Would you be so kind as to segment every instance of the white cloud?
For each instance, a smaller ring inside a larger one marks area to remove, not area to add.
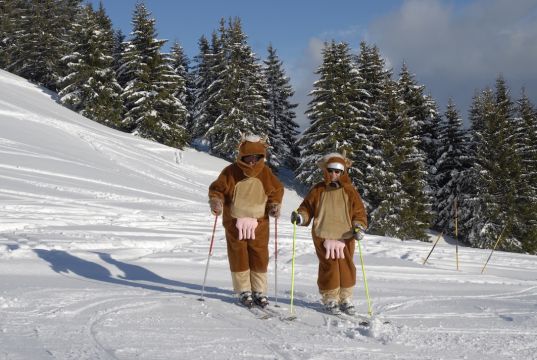
[[[311,38],[308,44],[308,46],[297,60],[289,65],[289,74],[292,74],[291,81],[296,94],[292,100],[300,105],[296,109],[297,116],[296,121],[300,126],[300,131],[305,130],[309,125],[309,121],[304,113],[307,109],[307,105],[311,99],[308,95],[312,89],[312,85],[318,78],[315,72],[322,62],[322,50],[324,46],[324,41],[318,38]]]
[[[513,91],[513,96],[517,99],[521,87],[525,86],[528,94],[533,100],[537,99],[537,74],[535,65],[537,61],[537,0],[477,0],[465,6],[459,7],[445,1],[435,0],[408,0],[397,11],[374,21],[369,30],[371,41],[379,46],[382,54],[394,65],[396,75],[401,64],[404,60],[420,82],[426,84],[427,88],[443,107],[449,97],[453,97],[465,116],[475,90],[492,84],[501,72]]]

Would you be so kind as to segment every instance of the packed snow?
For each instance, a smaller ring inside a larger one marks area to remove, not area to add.
[[[278,223],[278,274],[274,274],[274,230],[271,235],[269,273],[271,306],[279,315],[262,321],[238,304],[232,292],[223,229],[219,220],[204,293],[205,302],[199,301],[214,221],[207,204],[207,188],[228,162],[190,148],[180,151],[104,127],[58,105],[53,94],[5,71],[0,72],[0,359],[445,359],[537,359],[537,257],[495,251],[482,275],[483,266],[492,251],[459,247],[458,268],[455,245],[450,239],[441,239],[426,263],[422,264],[433,244],[368,235],[361,244],[373,311],[369,326],[360,325],[360,318],[344,319],[321,313],[316,283],[317,261],[308,228],[299,227],[296,231],[294,310],[296,321],[284,320],[290,313],[293,228],[288,215],[302,201],[288,180],[282,216]],[[360,315],[369,317],[359,257],[355,255],[359,276],[354,298]],[[277,278],[277,304],[274,295]]]

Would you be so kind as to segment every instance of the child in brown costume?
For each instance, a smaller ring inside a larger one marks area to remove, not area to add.
[[[291,214],[291,222],[304,226],[308,226],[313,218],[312,236],[319,263],[317,283],[326,312],[337,314],[341,311],[351,315],[356,312],[352,301],[353,289],[356,283],[356,270],[353,260],[355,245],[355,240],[360,241],[367,226],[367,218],[365,208],[359,194],[351,183],[348,172],[351,162],[339,153],[330,153],[322,158],[318,163],[324,174],[324,181],[317,183],[309,192],[298,209]]]
[[[269,216],[279,218],[284,189],[282,184],[265,163],[267,143],[256,136],[248,136],[242,140],[239,146],[239,152],[236,162],[226,167],[215,181],[209,186],[209,202],[213,215],[219,215],[223,213],[223,223],[226,235],[228,257],[234,290],[239,296],[240,302],[250,308],[254,302],[264,308],[268,303],[267,292],[267,271],[269,259],[268,249],[269,235]]]

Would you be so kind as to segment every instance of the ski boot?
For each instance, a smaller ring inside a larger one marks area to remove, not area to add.
[[[344,313],[348,315],[354,316],[356,314],[356,310],[354,305],[353,304],[350,300],[346,300],[340,304],[340,310]]]
[[[245,291],[239,294],[239,301],[240,303],[248,308],[251,308],[253,305],[253,300],[252,295],[250,291]]]
[[[324,304],[324,311],[329,314],[333,315],[337,315],[341,314],[339,306],[336,300],[331,300]]]
[[[262,308],[264,308],[269,304],[268,297],[262,293],[260,292],[254,292],[253,295],[253,299],[254,303]]]

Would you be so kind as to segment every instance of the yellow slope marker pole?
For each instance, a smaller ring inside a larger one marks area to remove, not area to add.
[[[425,259],[423,263],[423,265],[425,264],[432,253],[438,242],[442,236],[444,232],[444,230],[442,230],[442,231],[438,236],[432,248],[429,253]]]
[[[456,197],[454,201],[455,217],[455,230],[456,250],[456,266],[457,272],[459,269],[459,265],[458,242],[458,212],[457,203],[458,197]]]
[[[492,255],[500,241],[504,231],[505,230],[507,226],[504,226],[504,227],[501,232],[497,239],[497,240],[490,254],[481,271],[481,273],[482,275],[489,261],[492,256]]]

